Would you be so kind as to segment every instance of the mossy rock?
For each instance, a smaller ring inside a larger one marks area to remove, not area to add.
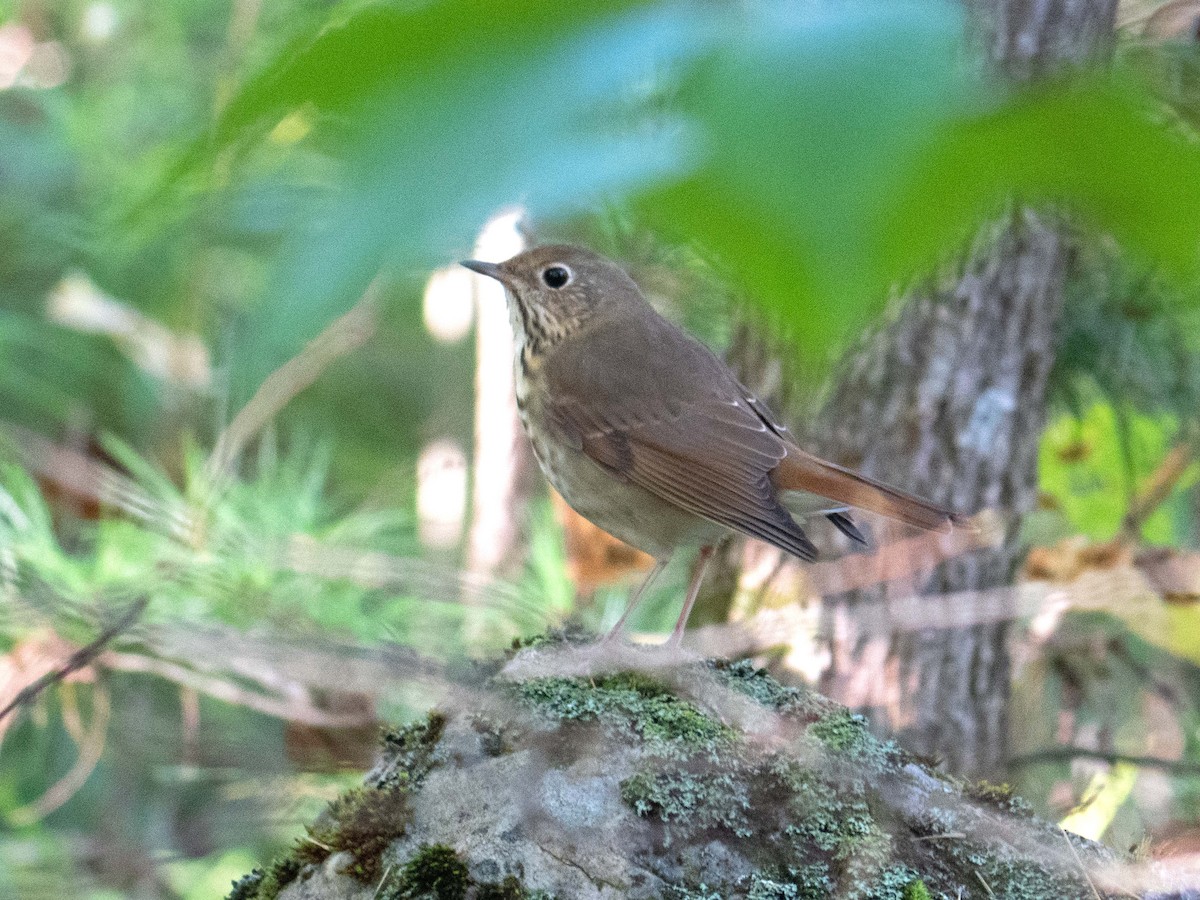
[[[234,900],[299,900],[352,897],[512,900],[519,898],[679,898],[922,900],[939,897],[1024,900],[1096,900],[1085,871],[1113,863],[1114,854],[1038,820],[1004,786],[963,784],[932,771],[893,744],[874,738],[860,718],[815,693],[783,686],[746,663],[669,661],[662,652],[544,640],[522,648],[472,693],[480,708],[443,711],[384,738],[383,757],[362,786],[332,804],[290,856],[238,882]]]

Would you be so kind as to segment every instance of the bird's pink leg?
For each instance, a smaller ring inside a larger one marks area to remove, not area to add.
[[[686,624],[698,595],[705,573],[715,549],[714,545],[708,545],[701,548],[696,568],[689,586],[688,592],[683,609],[667,645],[671,647],[677,647],[681,645]]]
[[[623,631],[627,619],[643,598],[648,588],[666,566],[669,561],[669,557],[666,559],[656,560],[655,564],[642,581],[633,591],[630,596],[625,610],[618,621],[602,640],[602,642],[607,642],[619,636]]]

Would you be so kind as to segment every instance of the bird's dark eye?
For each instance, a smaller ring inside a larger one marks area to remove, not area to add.
[[[570,271],[566,268],[562,266],[551,266],[542,271],[542,278],[546,285],[554,289],[560,288],[564,286],[570,281],[571,275]]]

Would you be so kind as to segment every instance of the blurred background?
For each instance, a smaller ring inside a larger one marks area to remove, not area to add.
[[[0,897],[211,897],[289,844],[319,809],[369,767],[381,723],[413,719],[515,638],[559,627],[609,628],[649,561],[578,518],[547,490],[516,423],[507,314],[500,289],[453,264],[468,256],[499,261],[538,241],[577,241],[621,261],[659,309],[717,348],[813,451],[973,516],[974,528],[931,538],[863,517],[875,547],[857,554],[814,527],[824,558],[806,567],[739,540],[723,549],[693,618],[689,644],[703,654],[752,657],[786,682],[813,684],[953,774],[1011,783],[1043,815],[1119,849],[1195,864],[1200,851],[1200,584],[1197,416],[1200,205],[1200,1],[773,2],[232,0],[10,0],[0,3],[0,809]],[[674,623],[692,560],[677,558],[634,621],[635,638],[654,640]]]

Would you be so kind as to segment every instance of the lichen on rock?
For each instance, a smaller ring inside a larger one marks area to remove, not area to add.
[[[784,686],[747,663],[670,659],[660,651],[543,640],[521,649],[450,707],[385,738],[381,760],[360,788],[331,805],[289,857],[239,883],[232,900],[362,897],[491,900],[514,898],[699,898],[913,900],[941,897],[1067,900],[1096,896],[1083,870],[1113,861],[1112,853],[1084,841],[1067,844],[1058,829],[1037,820],[1002,786],[961,784],[924,766],[896,746],[873,736],[860,718],[813,692]]]

